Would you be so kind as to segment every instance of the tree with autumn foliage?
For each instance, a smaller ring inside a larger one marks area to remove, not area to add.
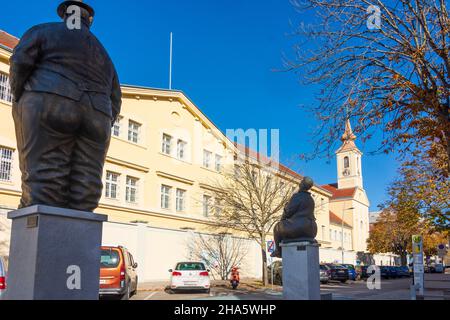
[[[448,193],[449,189],[448,180],[437,180],[430,176],[430,163],[420,162],[406,162],[399,171],[400,175],[388,188],[389,199],[383,206],[383,210],[378,220],[372,227],[368,241],[368,248],[371,253],[397,253],[401,258],[402,265],[407,264],[407,256],[411,251],[412,236],[416,234],[422,235],[424,240],[424,253],[428,256],[434,255],[438,244],[447,243],[449,234],[448,221],[449,221],[448,210]]]
[[[450,169],[450,22],[446,0],[290,0],[295,8],[305,16],[311,17],[312,23],[301,23],[294,33],[299,42],[294,46],[295,58],[286,57],[285,61],[287,70],[299,73],[303,84],[320,86],[317,105],[307,106],[318,118],[320,125],[315,136],[316,148],[312,154],[304,156],[308,159],[320,155],[330,156],[334,149],[342,124],[349,116],[356,125],[355,132],[364,140],[371,138],[377,131],[383,138],[378,150],[373,152],[391,152],[396,149],[402,154],[425,147],[429,157],[435,156],[437,151],[443,150],[443,158],[437,158],[446,170],[440,172],[448,178]],[[373,23],[379,17],[380,24]]]

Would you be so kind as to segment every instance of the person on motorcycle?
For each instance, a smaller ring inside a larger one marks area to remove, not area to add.
[[[231,271],[231,277],[230,281],[233,288],[234,289],[236,289],[238,286],[240,282],[240,276],[239,271],[237,267],[233,267]]]

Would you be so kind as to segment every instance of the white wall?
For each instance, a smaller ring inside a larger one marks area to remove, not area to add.
[[[9,254],[9,244],[10,240],[11,224],[11,220],[7,219],[7,212],[11,210],[1,209],[0,210],[0,256],[8,256]]]
[[[132,254],[135,260],[138,264],[138,275],[141,282],[154,281],[164,281],[168,280],[170,275],[168,270],[174,267],[177,262],[190,260],[189,240],[193,238],[193,233],[188,231],[153,228],[144,224],[133,224],[113,223],[109,222],[104,224],[103,231],[103,245],[120,245],[126,247]],[[261,255],[259,247],[254,241],[246,240],[247,254],[242,264],[241,275],[243,277],[255,278],[261,276]]]

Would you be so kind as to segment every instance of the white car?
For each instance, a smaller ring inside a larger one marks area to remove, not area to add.
[[[208,293],[210,292],[210,271],[206,268],[204,263],[200,262],[181,262],[176,265],[175,269],[170,269],[169,271],[171,274],[170,283],[170,287],[172,291],[184,290],[203,290]]]

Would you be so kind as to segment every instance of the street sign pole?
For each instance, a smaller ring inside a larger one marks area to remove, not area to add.
[[[414,293],[418,290],[419,295],[423,297],[424,293],[424,280],[423,247],[423,239],[421,235],[413,235],[412,238],[413,259],[414,273]],[[414,298],[415,294],[414,295],[412,298]]]
[[[271,267],[271,278],[272,292],[274,289],[274,268],[273,263],[271,255],[274,252],[275,248],[275,242],[272,240],[268,241],[267,242],[267,253],[268,251],[267,258],[268,265],[272,266]]]

